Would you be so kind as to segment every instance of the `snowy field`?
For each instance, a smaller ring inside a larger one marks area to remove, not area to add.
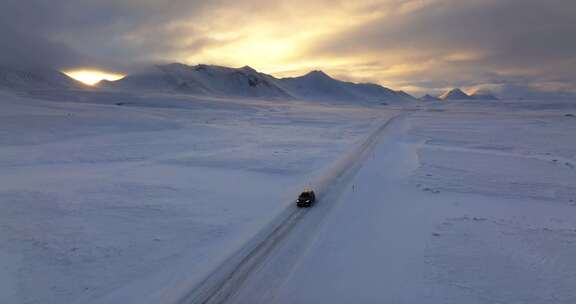
[[[576,118],[565,114],[576,113],[576,104],[545,102],[490,102],[474,104],[455,102],[411,114],[396,120],[386,129],[381,143],[349,182],[343,193],[333,200],[323,201],[306,215],[293,231],[247,280],[231,299],[230,303],[432,303],[436,304],[525,303],[576,303],[576,262],[576,140]]]
[[[418,151],[419,166],[409,179],[433,198],[427,204],[437,204],[442,212],[433,211],[433,231],[425,249],[426,279],[431,284],[430,297],[441,303],[576,303],[576,265],[574,259],[576,249],[576,119],[568,114],[576,114],[576,102],[524,102],[487,105],[484,113],[441,113],[432,119],[429,115],[415,116],[412,120],[413,128],[408,134],[423,141]]]
[[[175,303],[212,272],[292,204],[295,195],[302,187],[320,179],[387,120],[373,151],[359,158],[357,164],[328,188],[315,207],[302,212],[295,224],[235,287],[229,303],[398,303],[469,304],[492,303],[576,303],[576,118],[576,102],[530,101],[478,101],[434,103],[403,111],[377,106],[372,108],[284,101],[200,99],[174,95],[138,96],[116,93],[52,94],[38,93],[44,100],[0,94],[0,208],[0,303]]]
[[[152,302],[170,302],[187,292],[292,202],[297,192],[395,111],[282,101],[266,101],[203,99],[174,95],[129,95],[121,93],[58,93],[36,92],[33,97],[0,93],[0,303],[130,303],[142,298]]]

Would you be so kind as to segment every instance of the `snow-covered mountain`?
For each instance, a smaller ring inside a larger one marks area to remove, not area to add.
[[[440,100],[468,100],[472,99],[472,97],[468,95],[460,89],[459,88],[455,88],[450,90],[439,96]]]
[[[242,68],[232,68],[210,65],[202,65],[190,66],[177,63],[163,65],[157,65],[142,72],[130,75],[118,81],[103,81],[99,86],[104,88],[155,91],[162,91],[186,93],[203,95],[249,97],[289,98],[290,94],[276,84],[276,79],[268,75],[260,73],[247,66]]]
[[[0,89],[7,90],[21,91],[36,90],[51,90],[74,89],[84,88],[84,85],[61,72],[53,69],[45,68],[20,68],[4,66],[0,66]]]
[[[414,98],[406,93],[401,91],[395,91],[376,84],[368,83],[356,83],[340,81],[329,76],[325,73],[321,71],[313,71],[303,76],[290,78],[283,78],[279,80],[282,86],[296,98],[305,99],[332,100],[348,100],[372,102],[398,101],[405,100],[414,100]]]
[[[190,66],[177,63],[165,65],[157,65],[142,72],[133,74],[117,81],[102,81],[99,86],[108,89],[158,91],[187,93],[202,95],[240,97],[291,98],[310,100],[315,100],[375,102],[414,100],[413,96],[401,91],[395,91],[376,84],[366,83],[354,83],[337,80],[320,71],[314,71],[299,77],[277,79],[273,76],[261,73],[249,67],[233,68],[211,65],[202,65]]]

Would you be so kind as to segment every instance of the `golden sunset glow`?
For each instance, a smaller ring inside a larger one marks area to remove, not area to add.
[[[192,33],[206,38],[200,41],[193,38],[181,43],[196,46],[193,50],[185,48],[171,54],[158,54],[158,61],[166,61],[168,56],[182,62],[189,64],[203,63],[238,67],[248,65],[258,70],[278,77],[291,76],[299,76],[315,69],[321,69],[334,74],[344,66],[352,66],[366,60],[366,56],[327,56],[323,54],[319,56],[311,55],[318,46],[317,43],[342,32],[374,20],[390,13],[390,10],[366,9],[370,5],[376,5],[382,1],[365,0],[360,3],[341,2],[333,8],[325,2],[297,1],[297,5],[273,6],[259,12],[258,18],[251,18],[228,11],[223,11],[205,20],[192,22],[170,23],[165,30],[173,32]],[[132,41],[140,41],[143,37],[147,37],[149,33],[136,33],[128,38]],[[230,19],[235,20],[235,27],[230,27]]]
[[[69,71],[64,71],[64,73],[70,77],[83,83],[91,86],[96,84],[102,80],[107,80],[112,81],[120,79],[124,77],[125,75],[96,70],[73,70]]]
[[[556,70],[562,70],[558,77],[549,81],[561,82],[570,87],[576,86],[571,80],[574,69],[573,51],[561,52],[558,57],[545,43],[539,43],[531,33],[542,30],[537,24],[531,24],[536,28],[522,27],[521,31],[515,27],[501,27],[502,33],[493,35],[493,22],[482,22],[475,19],[496,12],[506,12],[495,15],[501,24],[518,19],[511,24],[530,24],[529,14],[518,14],[507,6],[508,1],[486,0],[365,0],[349,1],[315,0],[267,1],[255,0],[177,1],[168,6],[161,1],[129,2],[119,13],[128,7],[134,7],[135,18],[129,20],[132,24],[117,23],[111,27],[109,40],[90,39],[72,34],[58,36],[64,40],[83,41],[73,48],[96,59],[101,54],[116,54],[108,58],[106,66],[126,74],[134,72],[133,68],[149,65],[178,62],[190,65],[207,64],[235,67],[249,66],[261,72],[278,77],[293,77],[302,75],[312,70],[321,70],[334,77],[352,82],[371,82],[417,94],[442,91],[448,83],[457,82],[459,86],[493,83],[495,77],[513,78],[521,82],[524,77],[547,79]],[[98,67],[97,63],[88,62],[66,74],[91,86],[103,79],[119,79],[122,75],[85,68]],[[573,21],[567,19],[557,26],[558,33],[547,37],[562,46],[573,31]],[[539,19],[538,11],[551,9],[545,2],[535,0],[530,2],[530,11]],[[156,18],[148,18],[147,10],[164,12]],[[542,58],[542,63],[534,64],[533,58]],[[550,14],[551,21],[556,24],[556,14]],[[509,36],[515,39],[499,39]],[[528,52],[527,56],[516,56]]]
[[[245,10],[256,9],[249,4],[239,5],[243,10],[223,8],[215,10],[213,14],[196,16],[192,20],[186,19],[172,20],[153,29],[143,28],[123,35],[122,40],[128,44],[142,47],[149,43],[149,37],[166,35],[178,38],[169,40],[172,47],[162,49],[162,52],[151,53],[148,59],[152,62],[180,62],[191,65],[200,64],[211,64],[235,67],[248,66],[277,77],[291,77],[303,75],[312,70],[322,70],[334,77],[353,82],[373,82],[388,86],[405,87],[410,85],[406,80],[428,69],[432,69],[443,62],[432,59],[413,61],[415,49],[386,47],[385,53],[378,47],[364,47],[365,42],[348,41],[338,42],[343,37],[355,38],[354,31],[360,28],[373,26],[374,22],[387,18],[401,18],[430,6],[435,0],[407,0],[398,5],[395,1],[365,0],[350,2],[312,1],[296,0],[290,5],[268,5],[258,6],[258,19],[245,14]],[[67,73],[72,77],[85,83],[93,85],[102,79],[114,80],[123,76],[95,71],[80,70]],[[469,58],[471,54],[454,52],[447,60],[461,60]],[[233,27],[229,20],[234,20]]]

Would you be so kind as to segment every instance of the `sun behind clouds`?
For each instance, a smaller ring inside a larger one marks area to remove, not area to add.
[[[80,70],[76,70],[64,71],[63,73],[74,79],[91,86],[96,84],[102,80],[107,80],[112,81],[120,79],[124,77],[125,75],[98,70],[88,69],[82,69]]]

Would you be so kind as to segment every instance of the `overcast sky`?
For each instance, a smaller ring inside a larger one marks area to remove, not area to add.
[[[496,86],[501,84],[526,85],[546,90],[576,90],[576,0],[363,0],[347,1],[325,0],[196,0],[56,0],[0,0],[0,64],[47,65],[62,69],[91,67],[126,73],[140,66],[160,62],[207,63],[234,66],[249,65],[261,71],[280,76],[297,75],[312,69],[322,69],[337,77],[358,81],[370,81],[415,93],[439,90],[449,87]]]

